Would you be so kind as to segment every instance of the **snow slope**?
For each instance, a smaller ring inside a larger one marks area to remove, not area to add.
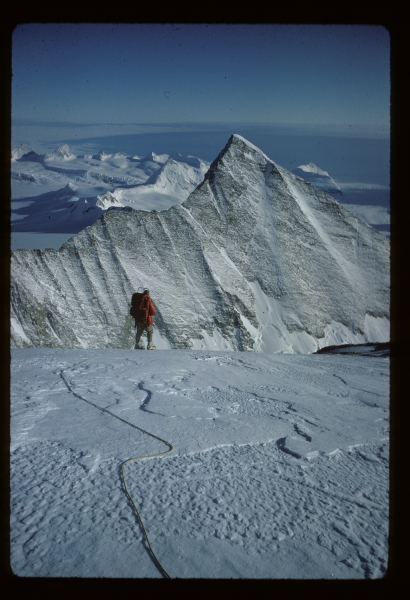
[[[129,206],[135,209],[150,210],[165,210],[175,204],[181,204],[189,195],[203,180],[205,174],[209,167],[209,163],[190,156],[184,158],[180,155],[168,156],[164,165],[156,171],[141,185],[124,189],[119,187],[112,194],[122,206]]]
[[[307,181],[316,187],[336,196],[343,196],[342,192],[340,188],[327,172],[319,168],[313,162],[305,165],[301,165],[292,171],[297,176]]]
[[[277,355],[200,351],[170,351],[12,349],[11,376],[11,567],[21,577],[162,577],[152,558],[120,476],[122,463],[137,456],[167,452],[167,446],[148,432],[172,444],[173,452],[161,457],[129,461],[124,467],[124,482],[143,520],[154,554],[171,578],[244,578],[353,579],[380,578],[387,572],[388,546],[389,359],[354,355]]]
[[[13,346],[98,347],[133,348],[133,322],[129,315],[129,304],[132,293],[140,286],[149,287],[157,308],[155,341],[158,348],[201,348],[266,352],[311,352],[325,345],[389,340],[389,240],[345,209],[329,195],[305,182],[277,164],[240,136],[234,135],[212,164],[203,181],[184,203],[161,212],[109,210],[97,221],[64,244],[59,251],[16,251],[12,256],[11,315],[17,325],[12,330]]]
[[[305,164],[291,171],[296,175],[318,188],[323,190],[329,193],[339,201],[345,208],[376,229],[387,236],[390,236],[390,190],[388,187],[375,184],[349,183],[343,183],[337,184],[330,176],[327,172],[322,170],[313,163]],[[375,199],[378,204],[374,205]]]
[[[347,204],[345,206],[348,210],[373,227],[388,237],[390,237],[390,208],[385,206],[380,206]]]

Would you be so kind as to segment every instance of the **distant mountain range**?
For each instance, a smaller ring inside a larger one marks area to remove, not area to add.
[[[154,340],[158,348],[204,348],[270,352],[312,352],[324,346],[345,343],[382,342],[389,340],[390,240],[343,207],[333,197],[280,166],[241,136],[233,135],[185,201],[162,211],[144,211],[115,205],[111,197],[99,197],[101,216],[91,225],[65,243],[60,250],[18,250],[12,254],[11,306],[12,346],[19,347],[129,348],[134,346],[134,325],[129,313],[130,296],[140,286],[149,287],[157,310]],[[202,161],[190,157],[189,161],[168,157],[144,185],[173,191],[189,180],[190,168],[202,172]],[[74,191],[69,186],[65,191],[69,203]],[[129,161],[129,157],[112,158],[105,161]],[[139,169],[144,160],[135,158]],[[71,164],[76,160],[61,158]]]
[[[12,182],[27,189],[30,183],[30,196],[21,195],[17,202],[13,195],[14,205],[20,202],[21,206],[13,206],[12,231],[62,232],[77,233],[95,221],[104,212],[110,208],[128,207],[146,210],[164,210],[177,203],[182,203],[202,180],[210,164],[195,157],[176,155],[157,155],[151,152],[143,158],[128,156],[124,153],[107,154],[102,151],[95,155],[76,156],[66,144],[55,151],[41,155],[36,154],[28,146],[24,145],[12,151]],[[33,197],[32,189],[46,187],[47,191]],[[57,182],[65,183],[64,187],[54,189]]]
[[[66,143],[53,151],[40,155],[33,151],[26,143],[12,150],[12,232],[77,233],[97,219],[102,213],[110,208],[128,207],[145,210],[165,210],[175,204],[181,204],[203,179],[210,163],[195,157],[188,156],[148,153],[145,157],[129,156],[123,152],[107,153],[102,150],[96,154],[76,155]],[[311,162],[293,169],[293,173],[316,187],[329,193],[356,215],[386,235],[390,235],[389,190],[380,186],[359,183],[343,184],[343,191],[328,173]]]

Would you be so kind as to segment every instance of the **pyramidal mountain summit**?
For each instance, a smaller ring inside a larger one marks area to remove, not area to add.
[[[148,211],[112,208],[91,225],[69,240],[58,250],[18,250],[11,254],[11,331],[13,347],[101,348],[134,348],[134,322],[129,312],[132,293],[142,286],[149,288],[156,308],[154,343],[158,349],[184,348],[273,352],[308,353],[331,344],[387,341],[389,337],[390,243],[386,237],[345,209],[331,196],[278,165],[240,135],[232,135],[225,147],[212,163],[203,180],[183,203],[162,211]]]

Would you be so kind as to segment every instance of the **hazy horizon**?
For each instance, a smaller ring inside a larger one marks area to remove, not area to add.
[[[26,143],[38,154],[52,151],[66,142],[76,154],[95,154],[101,150],[108,153],[122,151],[130,155],[144,156],[152,151],[158,154],[179,154],[196,156],[204,160],[213,161],[224,147],[232,133],[240,134],[262,150],[270,158],[282,166],[291,170],[303,164],[313,162],[322,169],[328,171],[331,176],[342,181],[355,181],[385,185],[390,184],[390,136],[372,136],[367,127],[355,128],[285,125],[265,125],[230,123],[210,125],[206,127],[199,123],[177,127],[175,123],[153,126],[96,125],[68,127],[49,123],[47,128],[43,125],[14,125],[13,130],[12,147]]]

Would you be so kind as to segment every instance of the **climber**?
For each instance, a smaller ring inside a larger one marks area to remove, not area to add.
[[[153,332],[153,317],[156,313],[155,307],[150,297],[149,289],[145,289],[143,293],[134,293],[132,297],[130,313],[135,319],[136,333],[136,338],[135,349],[144,349],[144,346],[139,342],[144,331],[147,333],[148,344],[147,349],[152,350],[157,348],[152,344]]]

